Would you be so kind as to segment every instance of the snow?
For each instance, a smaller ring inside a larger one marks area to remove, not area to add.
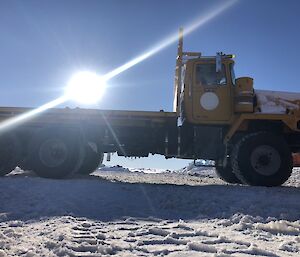
[[[294,169],[293,175],[282,187],[270,188],[226,184],[216,177],[211,168],[198,168],[191,166],[177,171],[146,169],[134,169],[119,167],[104,167],[89,176],[81,176],[70,179],[60,180],[44,179],[18,169],[9,175],[0,179],[0,256],[116,256],[279,256],[300,256],[300,169]]]
[[[275,91],[259,90],[255,90],[258,102],[258,106],[259,106],[262,113],[284,114],[287,112],[287,109],[295,110],[299,110],[300,98],[300,93],[295,93],[285,92]]]

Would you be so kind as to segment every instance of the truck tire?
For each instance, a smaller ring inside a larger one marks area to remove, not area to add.
[[[225,167],[217,166],[215,167],[217,176],[224,181],[228,183],[238,184],[242,184],[242,183],[233,172],[232,168],[230,164],[229,164]]]
[[[103,153],[99,153],[95,151],[88,145],[86,145],[85,150],[85,157],[83,161],[83,162],[77,172],[78,174],[87,175],[91,174],[93,172],[101,165],[103,161],[104,155]]]
[[[0,138],[0,176],[3,176],[9,173],[16,168],[21,157],[21,145],[17,137],[14,133],[6,133],[8,134],[3,134]]]
[[[76,172],[80,166],[83,160],[84,156],[84,151],[80,135],[76,130],[68,129],[62,129],[54,128],[52,129],[44,129],[35,137],[30,145],[30,151],[31,151],[29,159],[30,166],[35,173],[40,176],[45,178],[49,178],[58,179],[67,177]]]
[[[256,133],[250,134],[241,139],[234,147],[231,160],[234,174],[245,184],[256,186],[278,186],[283,184],[290,176],[293,168],[292,155],[288,145],[281,136],[267,132],[260,132]]]

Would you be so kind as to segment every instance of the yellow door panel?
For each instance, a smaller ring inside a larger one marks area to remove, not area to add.
[[[192,107],[193,119],[201,121],[228,121],[231,117],[232,112],[231,93],[231,87],[226,75],[227,73],[224,65],[223,64],[222,72],[218,73],[216,72],[215,63],[196,63],[194,66],[194,75],[192,93]]]

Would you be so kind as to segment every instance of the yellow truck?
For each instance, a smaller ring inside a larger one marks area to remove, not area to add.
[[[40,176],[50,178],[63,178],[75,173],[88,174],[94,171],[103,159],[103,153],[117,152],[119,156],[134,157],[146,157],[150,154],[161,154],[167,158],[202,159],[214,161],[217,174],[220,178],[229,183],[237,183],[260,186],[278,186],[284,183],[292,173],[293,163],[292,154],[300,152],[300,94],[257,90],[253,88],[253,79],[249,77],[235,78],[234,71],[234,55],[219,53],[215,56],[202,56],[201,52],[183,52],[183,35],[180,31],[175,74],[174,99],[174,112],[157,111],[159,112],[83,109],[49,109],[25,121],[0,132],[0,174],[4,175],[12,171],[16,166],[33,171]],[[0,107],[0,122],[4,122],[32,110],[28,108],[8,107]]]

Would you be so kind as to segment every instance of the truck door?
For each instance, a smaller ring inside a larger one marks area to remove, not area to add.
[[[231,117],[232,111],[232,107],[231,88],[232,88],[230,76],[225,75],[230,73],[226,70],[226,66],[222,63],[222,68],[220,72],[216,72],[216,64],[213,62],[208,63],[206,62],[195,62],[193,69],[194,73],[192,87],[192,107],[193,119],[198,122],[203,122],[205,123],[213,121],[219,121],[224,122],[228,121]]]

